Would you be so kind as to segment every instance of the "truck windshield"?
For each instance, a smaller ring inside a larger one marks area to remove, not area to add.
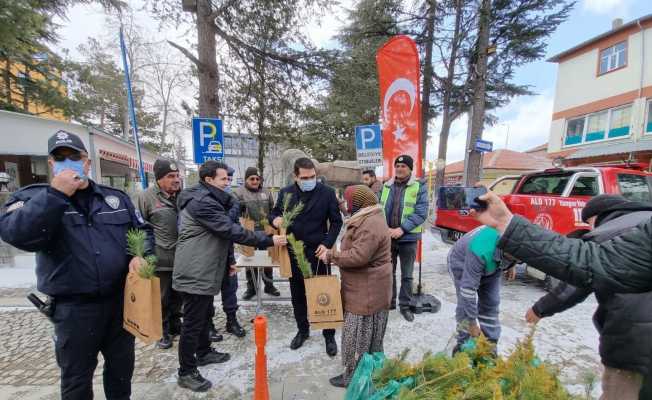
[[[518,194],[556,195],[561,195],[566,187],[573,173],[574,172],[568,172],[566,173],[539,175],[535,175],[528,177],[518,190]]]
[[[646,176],[630,174],[618,174],[618,182],[621,194],[630,201],[644,201],[648,202],[652,201],[652,197],[650,191],[650,179]]]

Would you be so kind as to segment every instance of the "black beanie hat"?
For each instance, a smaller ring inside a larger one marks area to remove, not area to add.
[[[414,162],[412,157],[408,155],[399,155],[401,156],[397,157],[394,163],[394,166],[399,163],[400,163],[407,165],[412,171],[414,168]]]
[[[178,168],[175,163],[168,160],[162,159],[157,159],[154,164],[153,168],[156,180],[158,180],[164,177],[171,172],[178,172]]]
[[[581,215],[582,221],[586,223],[588,219],[592,217],[597,216],[613,207],[629,202],[627,199],[620,195],[604,194],[593,197],[593,198],[588,201],[582,211]]]
[[[248,167],[245,172],[245,180],[246,180],[251,176],[256,176],[260,177],[260,175],[257,168],[255,167]]]

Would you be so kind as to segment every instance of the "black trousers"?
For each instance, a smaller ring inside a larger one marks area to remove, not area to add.
[[[98,364],[97,355],[101,352],[105,360],[103,374],[104,392],[107,400],[129,399],[131,394],[131,381],[134,369],[134,337],[123,328],[123,292],[108,297],[99,299],[77,298],[57,298],[53,318],[56,361],[61,370],[61,400],[85,400],[93,398],[92,384],[94,372]]]
[[[182,315],[181,311],[182,299],[180,293],[176,291],[172,288],[172,271],[159,271],[156,273],[160,280],[162,311],[163,333],[169,335],[179,334],[181,327],[181,319]]]
[[[249,268],[246,271],[247,286],[248,290],[256,292],[256,283],[258,275],[258,269]],[[265,289],[273,286],[273,268],[263,268],[264,274],[263,281]]]
[[[227,316],[231,314],[235,315],[238,309],[237,295],[238,283],[237,275],[230,276],[227,269],[224,277],[222,281],[221,289],[220,293],[222,301],[222,309]],[[209,315],[209,327],[215,330],[213,319],[216,313],[214,303],[211,303]]]
[[[197,357],[201,357],[210,351],[209,328],[209,315],[213,302],[213,296],[191,294],[182,292],[184,315],[182,329],[179,344],[179,364],[180,362],[179,375],[181,376],[189,374],[197,368]]]
[[[294,314],[299,332],[305,333],[309,333],[310,329],[308,318],[308,314],[305,287],[304,278],[291,251],[290,255],[292,271],[292,276],[289,280]],[[314,275],[330,275],[331,271],[330,266],[319,262],[315,254],[317,247],[306,245],[305,250],[306,257],[311,264],[312,271]],[[324,337],[334,337],[335,333],[335,329],[325,329],[323,332]]]

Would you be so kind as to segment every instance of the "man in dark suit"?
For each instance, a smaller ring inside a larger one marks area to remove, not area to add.
[[[288,234],[293,233],[297,240],[303,241],[305,245],[305,254],[311,264],[313,275],[330,275],[330,265],[318,265],[318,257],[333,247],[343,223],[339,208],[339,204],[334,189],[317,182],[317,175],[314,163],[309,158],[300,158],[295,161],[294,168],[294,175],[295,183],[282,189],[279,194],[276,204],[269,216],[269,220],[275,227],[279,228],[283,222],[283,207],[286,196],[290,196],[289,207],[293,207],[301,201],[303,208],[288,229]],[[290,280],[290,286],[295,319],[297,323],[298,332],[292,341],[290,347],[294,350],[300,348],[309,336],[309,324],[307,314],[307,306],[304,280],[302,274],[298,268],[296,259],[291,253],[292,276]],[[337,347],[334,329],[325,329],[323,333],[325,340],[327,354],[332,357],[337,354]]]

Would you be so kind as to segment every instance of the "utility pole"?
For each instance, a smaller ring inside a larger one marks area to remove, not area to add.
[[[465,164],[465,179],[464,184],[467,186],[472,186],[478,182],[480,178],[481,162],[481,153],[475,150],[475,144],[477,140],[482,138],[482,134],[484,125],[487,70],[491,14],[491,0],[481,0],[478,21],[478,38],[476,48],[475,63],[472,62],[469,67],[473,69],[470,73],[474,75],[472,88],[473,96],[469,140],[467,141],[466,156],[468,160]]]
[[[426,28],[425,60],[423,79],[423,90],[422,108],[421,141],[422,155],[425,161],[426,150],[428,135],[428,127],[430,119],[430,100],[433,76],[432,56],[433,52],[436,8],[436,0],[426,0],[428,6]],[[425,172],[426,163],[422,161],[422,167]]]

